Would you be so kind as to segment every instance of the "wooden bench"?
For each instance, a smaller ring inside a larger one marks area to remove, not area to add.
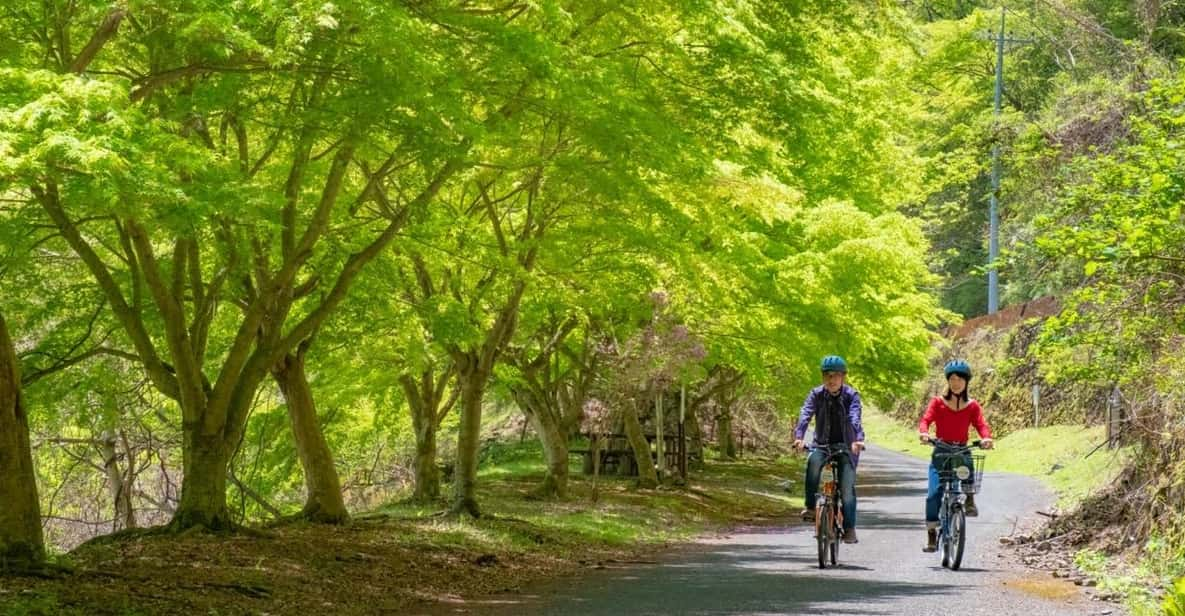
[[[606,443],[599,448],[600,460],[600,473],[605,475],[614,474],[625,476],[637,476],[639,471],[634,452],[625,434],[610,434],[605,436]],[[677,438],[673,436],[663,436],[666,443],[665,457],[667,468],[678,468]],[[587,475],[593,474],[594,470],[591,448],[571,448],[569,454],[582,456],[582,472]],[[656,439],[655,435],[647,434],[646,437],[651,446]],[[657,462],[657,453],[652,446],[651,451],[652,461]]]

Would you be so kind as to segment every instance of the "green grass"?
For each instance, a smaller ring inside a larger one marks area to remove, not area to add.
[[[65,612],[55,595],[45,595],[41,596],[33,596],[21,597],[10,603],[3,604],[3,613],[7,616],[36,616],[67,613],[72,614],[81,614],[81,611]]]
[[[1048,426],[1017,431],[997,440],[995,449],[986,453],[986,470],[1010,472],[1035,477],[1047,484],[1059,496],[1059,506],[1066,508],[1072,506],[1100,487],[1109,484],[1124,467],[1130,452],[1127,448],[1115,451],[1097,447],[1105,438],[1104,427]],[[915,426],[906,426],[879,412],[870,411],[865,414],[864,421],[868,442],[925,459],[929,457],[932,448],[919,442]]]
[[[483,447],[479,455],[478,477],[484,480],[518,476],[543,475],[545,468],[542,447],[538,440],[531,439],[521,442],[494,442]]]
[[[9,601],[5,599],[0,600],[0,614],[7,616],[85,616],[92,612],[86,608],[67,606],[60,601],[56,594],[39,594],[34,593]],[[130,598],[124,598],[119,604],[106,606],[109,614],[118,614],[118,616],[142,616],[146,613],[130,605],[134,600]]]
[[[787,519],[802,500],[800,482],[794,483],[800,493],[789,494],[780,486],[784,479],[801,475],[802,458],[783,458],[776,460],[745,459],[737,462],[708,461],[704,470],[693,473],[692,486],[644,490],[634,489],[634,478],[603,476],[598,479],[599,501],[591,501],[592,479],[580,473],[580,459],[575,455],[570,459],[569,498],[561,500],[534,500],[528,495],[542,480],[545,470],[539,443],[534,441],[492,444],[482,449],[478,500],[484,512],[494,514],[477,520],[442,518],[436,515],[444,508],[444,502],[425,505],[399,501],[381,508],[380,512],[409,522],[407,533],[398,540],[419,542],[430,547],[463,548],[512,552],[577,550],[583,545],[598,545],[610,548],[631,548],[688,540],[699,534],[750,519]]]
[[[1028,475],[1040,478],[1050,485],[1059,496],[1059,504],[1066,506],[1075,504],[1102,486],[1110,484],[1126,465],[1130,450],[1115,451],[1097,447],[1105,438],[1104,427],[1051,426],[1046,428],[1027,429],[1012,433],[1000,440],[998,451],[992,453],[989,462],[992,469]]]
[[[867,443],[876,445],[884,448],[909,454],[919,458],[928,459],[932,448],[919,442],[915,425],[905,425],[880,412],[865,407],[865,411],[862,418]]]

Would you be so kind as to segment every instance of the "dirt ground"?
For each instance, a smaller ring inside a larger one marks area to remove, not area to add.
[[[63,558],[64,571],[44,576],[0,577],[0,614],[131,615],[182,614],[219,615],[258,614],[401,614],[455,599],[512,591],[527,583],[643,558],[692,533],[749,521],[784,519],[789,513],[788,494],[778,494],[777,482],[787,470],[769,463],[739,464],[708,474],[691,489],[634,490],[627,480],[602,480],[600,502],[590,504],[587,480],[574,480],[570,500],[541,502],[524,499],[533,478],[513,478],[489,484],[485,508],[496,515],[461,522],[440,517],[379,514],[357,517],[344,528],[298,523],[232,535],[197,533],[178,535],[148,534],[124,536],[84,544]],[[675,529],[673,533],[639,530],[651,526]],[[608,537],[605,528],[621,528],[618,536]]]
[[[356,521],[345,528],[300,524],[268,531],[266,536],[237,535],[228,537],[200,534],[184,537],[148,536],[83,547],[73,555],[74,572],[55,579],[29,577],[0,580],[0,604],[10,611],[52,614],[259,614],[320,613],[347,614],[399,613],[417,604],[460,595],[485,594],[513,589],[524,581],[562,573],[598,560],[630,558],[630,550],[581,548],[578,553],[566,552],[565,539],[553,531],[537,530],[538,541],[552,549],[529,552],[505,550],[477,550],[417,541],[417,523],[383,519]]]

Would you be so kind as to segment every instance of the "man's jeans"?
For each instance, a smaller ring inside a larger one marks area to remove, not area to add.
[[[852,465],[850,457],[843,455],[837,459],[839,474],[839,488],[843,503],[843,526],[846,531],[855,528],[856,516],[855,470]],[[827,453],[821,450],[815,450],[809,455],[806,471],[805,485],[806,509],[814,510],[824,463]]]

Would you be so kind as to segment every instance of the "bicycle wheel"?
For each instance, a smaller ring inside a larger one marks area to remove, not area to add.
[[[831,536],[834,524],[832,518],[831,507],[820,504],[816,510],[816,533],[818,557],[818,564],[820,569],[825,568],[828,554],[828,547],[831,541]]]
[[[946,519],[941,522],[939,532],[939,550],[942,555],[942,568],[949,568],[951,561],[951,552],[950,529],[949,514]]]
[[[951,560],[951,570],[957,570],[960,568],[963,557],[966,537],[965,526],[965,515],[961,507],[956,509],[952,512],[951,527],[951,541],[953,554]]]

